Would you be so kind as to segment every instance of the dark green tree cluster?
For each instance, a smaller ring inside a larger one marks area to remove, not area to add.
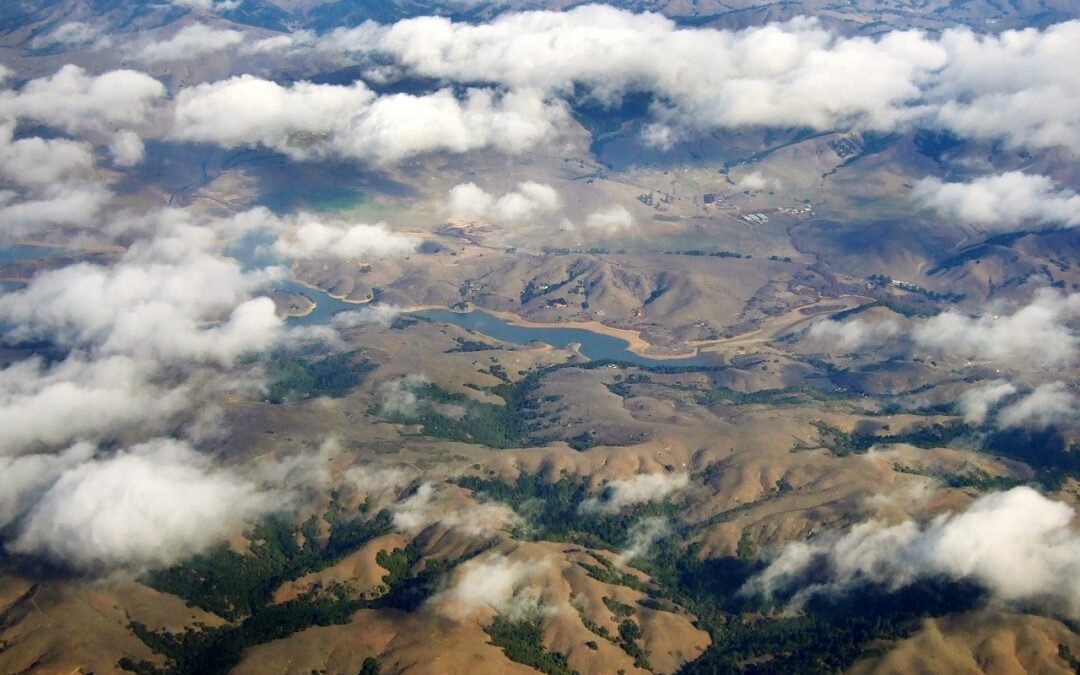
[[[217,675],[229,672],[251,647],[288,636],[308,627],[347,623],[357,610],[393,608],[413,612],[437,590],[443,575],[463,560],[430,560],[417,572],[422,555],[414,545],[377,554],[376,561],[386,569],[384,592],[376,597],[357,597],[341,585],[313,590],[298,598],[275,604],[265,590],[276,588],[284,578],[324,567],[338,558],[328,555],[318,564],[308,557],[306,545],[294,549],[282,541],[296,538],[297,532],[288,532],[280,525],[267,525],[252,532],[252,536],[271,537],[265,544],[278,552],[271,556],[266,553],[244,556],[309,561],[307,566],[293,565],[287,575],[280,571],[287,565],[263,567],[264,579],[249,570],[240,576],[245,593],[234,593],[232,597],[254,598],[247,614],[241,615],[232,609],[233,603],[221,605],[234,617],[243,617],[220,628],[195,627],[179,634],[152,630],[142,624],[132,623],[131,630],[155,652],[166,657],[167,667],[161,668],[149,663],[124,659],[118,664],[120,668],[143,675]],[[213,566],[202,560],[173,569],[171,579],[189,582],[170,591],[189,599],[205,600],[204,590],[198,589],[200,576],[210,576],[213,588],[230,589],[224,579],[214,577]],[[369,538],[388,531],[389,521],[384,510],[370,521]],[[347,531],[356,536],[348,550],[355,550],[361,543],[359,536],[360,528],[353,527]],[[229,575],[230,564],[226,563],[225,578]],[[262,539],[251,548],[262,545]]]
[[[434,384],[427,384],[414,391],[421,403],[413,415],[395,413],[386,418],[396,422],[420,425],[427,436],[503,449],[539,446],[550,440],[542,435],[542,423],[538,409],[544,401],[536,394],[542,379],[551,369],[534,370],[518,381],[511,381],[507,372],[497,364],[493,364],[488,371],[503,382],[485,390],[502,398],[505,405],[479,402],[463,395],[449,392]],[[449,404],[465,409],[462,417],[451,417],[441,413],[434,404]],[[379,415],[380,410],[373,408],[371,413]]]
[[[570,668],[565,655],[559,652],[548,651],[543,644],[543,629],[540,617],[532,617],[519,620],[513,620],[499,615],[486,630],[491,639],[490,643],[499,647],[510,660],[526,665],[549,675],[577,675],[577,671]]]
[[[321,545],[318,538],[319,519],[313,516],[298,528],[275,516],[254,527],[247,535],[251,543],[249,553],[237,553],[224,544],[206,553],[195,555],[180,565],[149,573],[144,581],[157,590],[179,596],[188,602],[225,618],[233,620],[252,614],[267,604],[275,590],[284,582],[330,566],[368,541],[391,530],[391,519],[388,512],[381,511],[369,520],[362,516],[342,521],[339,516],[332,519],[329,539]]]
[[[820,421],[812,423],[818,431],[821,445],[837,456],[843,457],[852,454],[863,454],[876,444],[907,444],[922,448],[944,447],[959,439],[973,435],[976,430],[959,419],[945,423],[920,424],[895,434],[856,433],[850,434],[830,424]]]
[[[337,397],[343,396],[362,382],[364,375],[373,370],[376,366],[371,360],[359,359],[352,352],[315,359],[306,359],[299,356],[280,354],[271,356],[265,366],[270,385],[266,397],[268,401],[275,404],[320,396]]]
[[[676,507],[666,500],[634,505],[618,513],[583,511],[582,504],[590,497],[604,499],[604,490],[598,495],[590,492],[587,480],[564,474],[556,481],[552,482],[537,474],[521,473],[514,482],[468,476],[457,479],[458,484],[474,491],[483,499],[508,504],[528,521],[528,528],[516,534],[522,537],[553,541],[571,541],[595,548],[615,550],[626,547],[632,528],[645,517],[674,514]]]
[[[1049,490],[1060,489],[1066,478],[1080,479],[1080,448],[1076,445],[1069,446],[1060,430],[1053,425],[1042,429],[1022,428],[988,429],[983,445],[984,451],[1023,462],[1035,470],[1037,481]]]

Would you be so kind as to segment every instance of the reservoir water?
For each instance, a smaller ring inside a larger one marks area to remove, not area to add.
[[[669,366],[676,367],[701,367],[716,363],[710,356],[698,355],[684,358],[662,359],[648,358],[632,352],[625,340],[585,329],[553,326],[521,326],[483,311],[457,312],[446,309],[415,311],[414,316],[434,322],[454,325],[506,343],[522,345],[539,342],[563,349],[575,344],[582,355],[591,360],[611,360],[651,367]],[[320,290],[310,288],[291,280],[285,280],[277,286],[281,290],[306,296],[316,303],[314,310],[306,316],[289,318],[291,325],[318,325],[327,323],[339,312],[357,310],[363,306],[335,298]],[[282,262],[271,257],[259,245],[267,242],[258,237],[249,237],[228,249],[227,253],[235,257],[248,269]],[[0,263],[34,259],[56,254],[59,249],[25,245],[0,247]],[[18,282],[0,283],[0,292],[9,292],[21,286]]]
[[[333,297],[323,291],[310,288],[291,280],[280,283],[278,289],[285,291],[302,295],[314,301],[316,305],[312,312],[304,316],[288,318],[290,324],[303,326],[324,324],[330,321],[334,315],[340,312],[360,309],[363,305],[347,302]]]
[[[414,315],[431,321],[450,324],[473,331],[504,342],[523,345],[535,342],[541,342],[563,350],[573,344],[579,344],[578,351],[589,360],[612,360],[650,367],[666,366],[681,367],[699,367],[713,365],[717,362],[709,356],[699,355],[684,358],[662,359],[649,358],[630,351],[628,342],[619,338],[579,328],[548,326],[522,326],[479,310],[464,312],[438,309],[418,311]]]
[[[578,351],[590,361],[617,361],[650,367],[667,366],[685,366],[698,367],[716,364],[712,357],[700,354],[678,359],[651,359],[630,351],[630,343],[616,337],[593,332],[587,329],[552,326],[520,326],[483,311],[457,312],[446,309],[417,311],[413,314],[429,321],[454,325],[512,345],[528,345],[532,342],[542,342],[558,349],[565,349],[572,345],[578,345]],[[287,279],[277,286],[284,291],[305,296],[315,301],[315,308],[308,315],[289,318],[288,323],[301,326],[325,324],[337,313],[359,309],[363,306],[333,297],[317,289]],[[226,253],[239,260],[246,270],[268,265],[280,264],[280,259],[275,260],[261,244],[269,244],[269,238],[252,235],[228,247]],[[18,244],[0,248],[0,262],[11,262],[45,257],[58,253],[56,248]],[[16,282],[0,284],[0,293],[10,292],[22,285]]]
[[[63,252],[63,249],[52,247],[48,247],[24,244],[16,244],[4,247],[0,247],[0,264],[6,264],[34,260],[49,257]]]
[[[591,360],[611,360],[649,367],[701,367],[717,364],[712,357],[701,354],[683,358],[659,359],[638,355],[629,349],[629,343],[619,338],[579,328],[551,326],[521,326],[483,311],[457,312],[445,309],[414,311],[413,316],[435,322],[454,325],[506,343],[522,345],[539,342],[563,349],[577,343],[579,353]],[[336,313],[360,309],[363,305],[343,301],[320,290],[310,288],[288,279],[278,285],[278,289],[306,296],[317,304],[309,315],[289,318],[289,324],[303,326],[328,323]],[[226,250],[248,268],[283,263],[268,253],[268,239],[250,236]]]

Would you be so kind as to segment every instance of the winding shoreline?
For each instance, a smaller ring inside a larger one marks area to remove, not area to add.
[[[715,354],[718,348],[743,342],[754,336],[766,333],[766,325],[740,335],[722,339],[692,341],[683,343],[693,348],[689,351],[672,354],[665,353],[659,354],[650,352],[657,347],[643,338],[640,331],[609,326],[598,321],[573,321],[554,323],[533,322],[511,311],[487,309],[466,301],[464,310],[454,309],[449,306],[436,304],[414,305],[398,308],[401,314],[412,314],[425,311],[439,310],[462,314],[480,311],[519,327],[539,329],[577,329],[617,339],[626,343],[628,351],[640,357],[655,360],[678,360],[692,358],[707,354]],[[371,305],[371,300],[352,300],[343,295],[336,295],[322,289],[291,274],[291,280],[302,287],[324,295],[336,301],[360,307]],[[863,296],[847,295],[838,298],[821,299],[803,306],[793,308],[778,318],[785,328],[817,317],[810,316],[802,317],[794,321],[782,321],[806,308],[816,306],[824,302],[846,299],[868,299]],[[309,298],[314,303],[309,314],[315,311],[319,301]]]

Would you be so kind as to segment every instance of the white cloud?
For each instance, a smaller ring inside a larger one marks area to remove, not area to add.
[[[169,3],[175,6],[185,7],[198,10],[207,11],[228,11],[238,8],[241,4],[241,0],[169,0]]]
[[[663,517],[651,517],[643,520],[634,525],[629,534],[630,539],[624,550],[619,553],[618,560],[622,565],[638,558],[647,557],[652,548],[662,539],[670,535],[672,530],[669,520]]]
[[[404,500],[396,504],[392,508],[393,521],[396,528],[403,531],[414,530],[428,523],[431,505],[435,495],[435,486],[429,482],[425,482],[417,488],[415,492]]]
[[[857,349],[867,344],[876,344],[898,334],[902,328],[896,321],[888,320],[869,322],[858,319],[842,322],[827,319],[816,322],[812,325],[807,333],[808,338],[825,346],[838,348],[842,350],[850,350]]]
[[[945,183],[933,177],[925,178],[916,183],[912,193],[913,198],[924,207],[934,210],[942,216],[966,224],[972,224],[991,228],[1018,229],[1028,223],[1049,224],[1075,226],[1080,224],[1080,196],[1070,189],[1057,187],[1049,177],[1014,171],[996,175],[981,177],[966,183]]]
[[[994,380],[983,385],[966,391],[961,394],[958,401],[960,409],[964,416],[966,422],[973,424],[981,424],[986,420],[991,409],[1008,397],[1016,393],[1018,388],[1004,380]]]
[[[89,144],[65,139],[47,139],[32,137],[13,140],[13,126],[0,124],[0,177],[20,187],[35,188],[48,192],[49,188],[59,183],[68,183],[87,178],[93,170],[93,150]]]
[[[110,126],[135,127],[145,120],[155,104],[165,97],[166,91],[162,84],[148,75],[133,70],[116,70],[95,76],[74,65],[66,65],[50,77],[30,80],[18,92],[10,90],[0,92],[0,118],[30,119],[74,133],[89,129],[100,129]]]
[[[432,17],[405,20],[376,33],[370,30],[355,35],[356,47],[369,46],[392,55],[417,74],[466,82],[497,82],[513,87],[535,87],[548,92],[571,92],[575,84],[586,85],[597,98],[609,101],[630,90],[654,91],[665,103],[655,111],[667,122],[696,127],[750,125],[806,126],[824,128],[857,121],[872,128],[890,126],[898,116],[895,107],[918,94],[916,81],[945,61],[945,50],[914,33],[890,33],[878,40],[837,38],[807,19],[738,32],[678,29],[673,22],[656,14],[635,14],[605,6],[591,5],[564,12],[531,12],[504,15],[487,24],[473,25]],[[868,84],[856,93],[847,84],[854,79]],[[664,140],[664,133],[652,133],[656,140]]]
[[[456,185],[449,190],[446,208],[452,218],[475,219],[487,217],[494,202],[494,197],[474,183],[468,182]]]
[[[56,225],[86,227],[95,223],[98,215],[112,196],[110,190],[95,178],[93,147],[89,143],[58,138],[27,137],[14,140],[14,123],[0,121],[0,179],[21,190],[0,194],[0,218],[4,223],[7,237],[22,238],[39,236]]]
[[[924,525],[909,521],[891,526],[878,521],[864,522],[843,534],[829,533],[810,541],[789,543],[765,571],[749,581],[744,591],[772,596],[795,591],[790,603],[797,608],[815,593],[848,593],[867,581],[880,584],[896,590],[923,579],[940,576],[975,581],[987,587],[1000,600],[1027,603],[1040,602],[1053,609],[1080,616],[1080,588],[1074,583],[1080,570],[1080,538],[1072,524],[1075,515],[1071,506],[1048,499],[1026,486],[1004,492],[988,494],[973,502],[965,512],[944,514]],[[812,569],[823,571],[827,579],[808,584],[803,581]]]
[[[675,474],[656,473],[652,474],[640,474],[625,480],[612,480],[605,485],[605,498],[590,497],[580,504],[582,512],[616,513],[625,507],[636,504],[663,499],[676,491],[685,488],[689,483],[688,474]]]
[[[735,186],[735,190],[744,191],[778,190],[781,186],[779,180],[765,177],[760,171],[754,171],[743,176]]]
[[[400,378],[381,383],[376,389],[376,395],[379,402],[381,416],[389,417],[401,417],[407,419],[413,418],[418,414],[421,403],[416,393],[417,390],[429,384],[430,380],[422,375],[410,374]]]
[[[177,138],[215,143],[227,147],[261,144],[299,159],[330,155],[395,162],[408,157],[435,151],[462,152],[488,147],[511,153],[521,152],[552,136],[566,118],[565,106],[545,102],[535,91],[512,91],[500,95],[484,89],[470,89],[459,99],[449,88],[421,96],[398,94],[378,97],[361,82],[348,86],[323,85],[301,82],[286,87],[247,75],[186,89],[178,95],[172,134]]]
[[[40,195],[16,201],[6,201],[0,198],[0,221],[4,222],[9,236],[20,237],[35,236],[50,230],[54,226],[69,226],[87,228],[96,224],[105,207],[113,198],[112,192],[102,186],[90,185],[75,187],[61,183],[56,189],[50,187],[42,191]]]
[[[509,507],[497,503],[470,504],[463,506],[455,506],[442,497],[432,482],[424,482],[412,495],[390,507],[395,528],[401,531],[413,531],[432,525],[438,525],[459,530],[468,535],[478,537],[488,537],[513,526],[520,524],[521,520]]]
[[[537,609],[539,602],[539,590],[534,586],[537,577],[549,567],[547,558],[517,561],[509,559],[497,552],[481,559],[473,559],[464,564],[456,575],[450,587],[432,597],[429,601],[441,613],[455,620],[462,620],[480,610],[492,610],[499,614],[514,616],[523,614],[530,609]]]
[[[1043,147],[1062,146],[1080,153],[1080,74],[1074,69],[1061,67],[1075,55],[1075,46],[1080,40],[1080,21],[1074,20],[1054,25],[1042,30],[1032,28],[995,34],[979,34],[963,29],[945,30],[939,41],[949,54],[943,69],[935,73],[927,87],[928,97],[935,101],[934,116],[937,123],[967,137],[989,139],[1002,138],[1011,146]]]
[[[342,328],[352,328],[363,325],[375,324],[389,326],[397,316],[401,314],[402,310],[395,306],[378,304],[380,305],[366,305],[360,309],[338,312],[333,315],[332,322],[335,327]]]
[[[169,39],[145,44],[133,51],[133,56],[149,63],[190,59],[225,50],[239,45],[244,42],[244,34],[238,31],[229,29],[216,29],[201,23],[196,23],[184,27]]]
[[[38,273],[24,288],[0,295],[0,319],[7,340],[45,339],[70,352],[66,358],[48,365],[37,359],[25,360],[0,371],[0,455],[36,452],[78,440],[96,440],[164,431],[179,422],[188,422],[219,395],[250,396],[258,390],[259,372],[225,373],[239,356],[322,337],[283,324],[269,298],[257,296],[258,291],[286,273],[282,268],[244,270],[238,261],[218,254],[221,231],[192,223],[188,215],[169,209],[149,217],[117,218],[119,231],[134,243],[111,265],[80,263]],[[248,212],[221,222],[222,231],[239,232],[262,221]]]
[[[662,151],[670,150],[678,141],[683,140],[682,135],[676,130],[667,124],[661,123],[651,123],[644,125],[640,133],[640,137],[643,144],[648,147],[656,148]]]
[[[111,40],[106,36],[106,32],[102,26],[78,21],[69,21],[61,24],[55,29],[44,35],[38,36],[31,41],[31,46],[36,49],[44,49],[54,47],[71,48],[84,46],[93,44],[93,48],[105,48],[111,45]]]
[[[288,258],[378,258],[406,255],[415,252],[420,242],[417,238],[394,234],[383,224],[326,224],[308,214],[300,214],[292,231],[279,237],[274,244],[275,251]]]
[[[311,31],[298,30],[284,35],[277,35],[248,42],[240,47],[240,53],[247,55],[260,55],[301,50],[315,46],[326,46],[319,38],[321,38]],[[321,36],[324,40],[327,36]]]
[[[288,87],[247,75],[199,85],[184,90],[177,95],[173,134],[182,139],[217,143],[226,147],[260,144],[294,155],[303,155],[304,143],[316,144],[316,140],[304,136],[335,132],[344,133],[354,112],[367,109],[376,96],[361,82],[349,86],[333,86],[299,82]]]
[[[169,440],[155,440],[104,459],[80,463],[63,471],[27,515],[9,548],[12,552],[46,556],[87,571],[118,567],[138,569],[169,564],[200,551],[223,538],[240,523],[274,509],[275,500],[252,482],[228,470],[212,470],[208,459],[185,444]]]
[[[123,167],[132,167],[142,162],[145,154],[145,148],[141,137],[136,133],[129,130],[121,130],[115,134],[109,145],[109,150],[116,165]]]
[[[999,427],[1029,426],[1039,428],[1075,420],[1079,410],[1077,397],[1069,391],[1067,385],[1062,382],[1054,382],[1040,385],[1032,392],[1002,409],[997,416],[996,423]]]
[[[263,271],[245,273],[238,262],[212,252],[217,243],[212,230],[178,224],[172,232],[163,231],[156,240],[134,244],[113,267],[80,263],[38,274],[26,288],[0,296],[0,317],[17,326],[10,333],[17,337],[48,337],[73,348],[94,348],[97,354],[132,355],[151,360],[212,361],[228,364],[242,353],[267,349],[279,335],[282,325],[269,298],[251,298],[250,294],[274,278]]]
[[[634,222],[632,214],[624,207],[620,205],[612,205],[589,214],[586,219],[586,227],[597,230],[601,230],[608,233],[613,233],[626,230],[633,226]]]
[[[95,452],[94,446],[88,443],[80,443],[58,454],[33,454],[13,457],[0,455],[0,473],[4,476],[5,488],[0,494],[0,529],[5,528],[16,520],[23,514],[27,504],[35,499],[35,495],[45,490],[65,471],[69,468],[90,460]]]
[[[365,495],[397,490],[406,486],[416,478],[416,472],[410,468],[404,467],[390,467],[352,466],[342,474],[342,483],[351,487]]]
[[[913,331],[913,338],[920,346],[954,354],[1003,362],[1019,368],[1034,366],[1050,368],[1067,365],[1075,361],[1077,343],[1065,321],[1080,315],[1080,294],[1064,295],[1053,290],[1043,289],[1036,293],[1032,302],[1010,315],[984,315],[974,318],[951,311],[940,314],[924,322]]]
[[[74,356],[48,368],[38,359],[22,361],[0,370],[0,427],[5,431],[0,437],[0,455],[23,453],[43,446],[55,446],[79,439],[137,430],[142,427],[167,424],[177,413],[189,405],[189,388],[183,385],[162,387],[150,383],[145,365],[126,356],[98,357],[93,362]]]
[[[915,31],[892,31],[873,38],[839,36],[808,18],[737,31],[680,28],[659,14],[635,14],[607,6],[589,5],[562,12],[544,11],[503,14],[489,23],[473,24],[434,17],[409,19],[390,26],[373,26],[337,31],[328,38],[338,50],[376,50],[394,58],[398,66],[414,74],[466,83],[493,82],[514,88],[536,88],[548,94],[572,95],[577,85],[603,102],[611,102],[631,91],[654,93],[653,121],[643,127],[642,138],[647,144],[666,149],[687,131],[744,126],[893,129],[915,121],[945,127],[967,136],[1005,139],[1009,144],[1042,147],[1060,145],[1080,151],[1080,75],[1060,65],[1069,62],[1080,36],[1080,21],[1071,21],[1041,30],[1005,31],[995,35],[979,35],[966,28],[947,29],[937,36]]]
[[[482,219],[501,224],[514,224],[526,222],[556,213],[562,205],[562,200],[557,191],[550,185],[529,181],[518,184],[516,189],[497,198],[482,189],[472,182],[459,184],[449,190],[446,205],[446,209],[451,218],[472,219]]]

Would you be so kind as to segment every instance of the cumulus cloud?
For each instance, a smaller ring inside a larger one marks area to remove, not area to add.
[[[385,417],[410,419],[415,417],[419,412],[421,403],[416,393],[417,390],[429,384],[430,380],[422,375],[410,374],[400,378],[381,383],[376,389],[376,395],[379,402],[380,414]]]
[[[166,565],[202,550],[225,537],[237,524],[273,509],[274,500],[252,482],[228,470],[212,470],[208,459],[184,443],[168,440],[154,440],[101,460],[87,461],[65,469],[27,514],[15,539],[7,546],[11,552],[46,556],[87,571],[118,567],[139,568]]]
[[[525,222],[557,212],[563,203],[557,191],[549,185],[530,181],[518,183],[517,189],[497,198],[471,182],[459,184],[449,190],[446,205],[446,209],[451,218],[472,219],[482,219],[501,224],[512,224]]]
[[[901,326],[896,321],[888,320],[869,322],[858,319],[842,322],[827,319],[814,323],[807,332],[808,338],[823,345],[834,346],[843,350],[850,350],[857,349],[867,344],[875,344],[894,336],[900,332]]]
[[[643,520],[634,525],[629,534],[630,539],[626,547],[619,553],[618,560],[622,565],[638,558],[647,557],[652,548],[661,540],[670,535],[672,531],[669,519],[662,517],[651,517]]]
[[[392,506],[393,521],[396,528],[405,531],[412,530],[429,523],[429,514],[435,494],[435,486],[428,481],[419,486],[415,492],[404,500]]]
[[[62,188],[70,187],[72,182],[79,181],[88,177],[93,168],[93,149],[88,143],[63,139],[46,139],[38,137],[31,137],[13,140],[14,129],[12,125],[0,124],[0,177],[13,184],[25,188],[38,189],[45,193],[50,193],[49,187],[60,184]]]
[[[227,364],[244,352],[264,350],[273,343],[283,325],[270,298],[248,296],[272,278],[261,272],[244,272],[238,262],[214,253],[213,231],[188,227],[133,245],[114,266],[78,264],[38,274],[24,289],[0,296],[0,318],[16,326],[9,334],[17,339],[47,337],[72,348],[94,348],[97,354],[131,355],[154,360],[214,361]]]
[[[16,199],[14,194],[5,195],[0,192],[0,221],[4,222],[7,236],[22,238],[44,234],[59,226],[70,226],[78,228],[88,228],[98,223],[100,216],[113,197],[112,192],[103,186],[90,184],[75,186],[61,183],[44,189],[37,193],[22,199]]]
[[[238,46],[244,41],[244,34],[238,31],[229,29],[216,29],[201,23],[196,23],[184,27],[169,39],[145,44],[134,50],[133,55],[145,62],[150,63],[196,58]]]
[[[50,77],[34,79],[28,82],[17,91],[9,90],[0,92],[0,118],[28,119],[76,133],[90,129],[101,129],[112,126],[135,127],[145,120],[155,104],[165,97],[166,91],[162,84],[146,74],[130,70],[117,70],[94,76],[76,65],[66,65]]]
[[[53,30],[45,34],[34,38],[31,42],[31,46],[36,49],[61,48],[71,48],[91,45],[95,48],[105,48],[111,45],[111,40],[106,36],[106,32],[103,26],[77,21],[64,22]]]
[[[981,177],[969,182],[944,182],[932,177],[925,178],[916,183],[912,193],[913,198],[924,207],[934,210],[942,216],[964,224],[971,224],[994,229],[1015,229],[1029,223],[1075,226],[1080,224],[1080,196],[1070,189],[1058,187],[1049,177],[1013,171],[996,175]]]
[[[0,456],[0,469],[5,479],[5,488],[0,494],[0,529],[6,528],[23,514],[27,504],[32,502],[38,494],[46,489],[63,473],[68,469],[91,459],[97,449],[92,444],[86,443],[79,443],[58,454],[43,453],[20,456]]]
[[[406,486],[416,478],[416,473],[412,469],[403,467],[387,467],[353,466],[346,470],[342,475],[342,483],[351,487],[360,493],[365,495],[397,490]]]
[[[1078,402],[1076,397],[1063,382],[1054,382],[1041,385],[1030,393],[1002,409],[997,416],[996,423],[999,427],[1027,426],[1041,428],[1074,420],[1078,411]]]
[[[323,441],[316,452],[307,452],[287,456],[275,461],[267,461],[259,464],[248,474],[259,478],[260,483],[297,492],[311,491],[323,492],[330,486],[332,478],[330,469],[331,463],[342,451],[341,444],[337,438],[331,437]]]
[[[125,167],[131,167],[141,163],[145,154],[145,148],[141,137],[136,133],[130,130],[121,130],[115,134],[108,147],[114,163],[118,166]]]
[[[983,36],[963,27],[946,30],[937,36],[915,31],[892,31],[873,38],[839,36],[808,18],[737,31],[682,28],[658,14],[637,14],[607,6],[589,5],[563,12],[543,11],[504,14],[489,23],[473,24],[436,17],[409,19],[390,26],[370,26],[336,32],[329,38],[338,50],[376,50],[393,58],[398,66],[413,74],[464,83],[489,82],[570,96],[579,88],[606,104],[632,91],[653,92],[652,122],[642,128],[644,143],[665,149],[689,131],[726,127],[806,127],[822,130],[852,127],[885,130],[917,122],[948,128],[966,136],[1005,139],[1009,144],[1042,147],[1060,145],[1080,150],[1080,76],[1059,65],[1072,59],[1071,47],[1080,39],[1080,21],[1071,21],[1040,30],[1007,31]],[[848,85],[854,80],[864,84],[857,91]]]
[[[581,503],[582,512],[616,513],[625,507],[640,503],[662,499],[676,491],[685,488],[689,483],[688,474],[675,474],[656,473],[652,474],[640,474],[625,480],[612,480],[606,484],[602,498],[592,496]]]
[[[567,93],[580,83],[600,100],[611,101],[631,90],[650,90],[663,100],[655,112],[666,122],[695,126],[776,125],[827,128],[857,120],[870,127],[890,126],[898,116],[894,107],[918,94],[916,80],[945,61],[945,50],[912,33],[889,34],[878,40],[837,38],[808,19],[738,32],[678,29],[672,21],[655,14],[635,14],[605,6],[591,5],[564,12],[531,12],[503,15],[488,24],[473,25],[430,17],[402,21],[379,32],[356,34],[355,39],[395,57],[404,66],[421,75],[467,82],[495,81],[513,87],[531,87]],[[850,77],[873,84],[857,95],[844,85]],[[663,142],[665,134],[653,132],[654,142]]]
[[[486,610],[513,617],[522,617],[539,607],[539,590],[535,585],[537,576],[543,573],[550,565],[548,559],[528,560],[511,560],[498,552],[482,558],[476,558],[465,563],[456,575],[451,586],[432,597],[429,602],[442,614],[456,620],[463,620],[478,611]]]
[[[112,192],[95,178],[93,148],[88,143],[64,139],[32,137],[13,140],[14,125],[0,122],[0,179],[20,190],[0,192],[0,217],[5,225],[5,235],[14,238],[39,236],[57,226],[87,227],[95,224],[100,213],[112,198]]]
[[[1017,392],[1017,387],[1004,380],[994,380],[983,385],[963,392],[959,397],[958,404],[966,422],[973,424],[982,424],[987,418],[991,409],[1010,396]]]
[[[683,140],[681,133],[667,124],[661,123],[650,123],[644,125],[639,135],[642,143],[646,146],[664,151],[670,150],[678,141]]]
[[[1080,315],[1080,294],[1065,295],[1050,289],[1042,289],[1036,293],[1032,302],[1010,315],[983,315],[974,318],[951,311],[942,313],[924,322],[913,331],[913,338],[920,346],[939,350],[944,352],[1009,363],[1017,367],[1037,366],[1042,367],[1059,367],[1075,362],[1077,342],[1065,322]]]
[[[465,152],[491,146],[505,152],[521,152],[552,136],[567,117],[564,105],[547,102],[535,91],[512,91],[502,94],[483,89],[470,89],[460,98],[448,88],[424,95],[395,94],[378,97],[360,81],[349,86],[323,85],[300,81],[288,87],[247,75],[188,88],[177,96],[172,134],[177,138],[215,143],[227,147],[262,145],[299,159],[333,155],[390,162],[433,151]]]
[[[303,50],[317,46],[330,47],[323,42],[327,36],[321,36],[323,40],[313,32],[304,30],[297,30],[290,33],[249,41],[240,47],[240,53],[247,55],[261,55],[273,53],[285,53]]]
[[[736,185],[736,190],[749,191],[776,190],[780,188],[780,183],[777,179],[765,177],[760,171],[754,171],[743,176]]]
[[[1002,138],[1011,146],[1046,147],[1063,146],[1080,153],[1080,73],[1060,65],[1069,61],[1080,38],[1080,21],[1072,20],[1040,30],[1034,28],[990,34],[980,34],[964,29],[945,30],[939,41],[948,54],[944,67],[936,73],[925,88],[929,98],[937,104],[933,108],[935,122],[966,137],[989,139]]]
[[[402,531],[412,531],[436,524],[444,527],[453,528],[471,536],[490,536],[502,530],[520,524],[520,517],[510,508],[502,504],[490,503],[455,506],[442,497],[434,484],[430,482],[425,482],[419,486],[415,492],[405,499],[395,504],[390,508],[395,528]]]
[[[0,455],[24,453],[42,447],[55,446],[78,439],[138,429],[146,424],[165,424],[188,405],[189,388],[185,386],[159,386],[150,381],[145,365],[127,356],[118,355],[94,360],[72,357],[49,367],[40,359],[24,360],[0,370],[0,425],[5,431],[0,437]]]
[[[331,224],[325,223],[308,214],[301,214],[294,229],[278,238],[274,244],[274,250],[284,257],[301,259],[316,258],[379,258],[404,255],[415,252],[420,242],[417,238],[394,234],[383,224]]]
[[[0,295],[0,323],[5,341],[46,339],[68,355],[50,362],[34,357],[0,368],[0,468],[8,480],[0,506],[0,524],[10,535],[3,546],[12,553],[45,557],[93,574],[118,567],[137,569],[168,564],[220,540],[240,522],[289,505],[307,490],[327,488],[329,461],[338,450],[330,441],[317,452],[263,463],[242,475],[218,467],[183,440],[159,438],[121,450],[112,450],[165,432],[192,439],[204,437],[214,424],[214,400],[255,395],[262,383],[258,369],[232,369],[239,356],[310,339],[310,334],[286,327],[275,314],[273,302],[257,292],[284,276],[283,268],[248,269],[218,251],[224,239],[281,223],[265,220],[261,212],[248,212],[208,225],[179,210],[119,216],[108,227],[131,242],[111,264],[78,263],[37,273],[24,288]]]
[[[241,4],[241,0],[169,0],[169,4],[176,6],[205,11],[228,11],[238,8]]]
[[[38,452],[78,440],[94,440],[163,431],[196,415],[217,396],[252,396],[260,387],[260,372],[249,369],[225,375],[241,355],[324,340],[331,329],[319,326],[313,330],[287,326],[276,314],[273,302],[259,292],[285,275],[284,268],[245,268],[237,261],[217,252],[224,232],[238,234],[262,222],[250,212],[219,222],[219,228],[196,224],[188,214],[169,210],[146,217],[118,218],[118,231],[135,241],[111,265],[80,263],[38,273],[24,288],[0,295],[0,323],[5,341],[45,340],[68,352],[67,357],[48,363],[38,358],[21,361],[0,370],[0,455]]]
[[[377,304],[379,305],[367,305],[359,309],[339,312],[333,315],[332,322],[335,327],[342,328],[354,328],[358,326],[374,324],[388,326],[401,314],[401,309],[392,305]]]
[[[1074,582],[1080,570],[1080,538],[1073,526],[1074,512],[1070,506],[1049,499],[1024,486],[1004,492],[985,495],[972,503],[965,512],[944,514],[923,525],[910,521],[890,526],[878,521],[865,522],[844,533],[828,533],[811,541],[788,544],[766,570],[749,581],[743,591],[768,596],[791,596],[791,606],[798,608],[813,595],[847,593],[868,582],[899,590],[922,579],[942,576],[979,582],[1002,601],[1039,603],[1074,616],[1080,615],[1080,588]],[[805,583],[812,570],[822,572],[825,578]]]
[[[614,233],[629,229],[635,223],[632,214],[624,207],[620,205],[613,205],[593,212],[587,216],[585,224],[587,228],[603,231],[607,233]]]

